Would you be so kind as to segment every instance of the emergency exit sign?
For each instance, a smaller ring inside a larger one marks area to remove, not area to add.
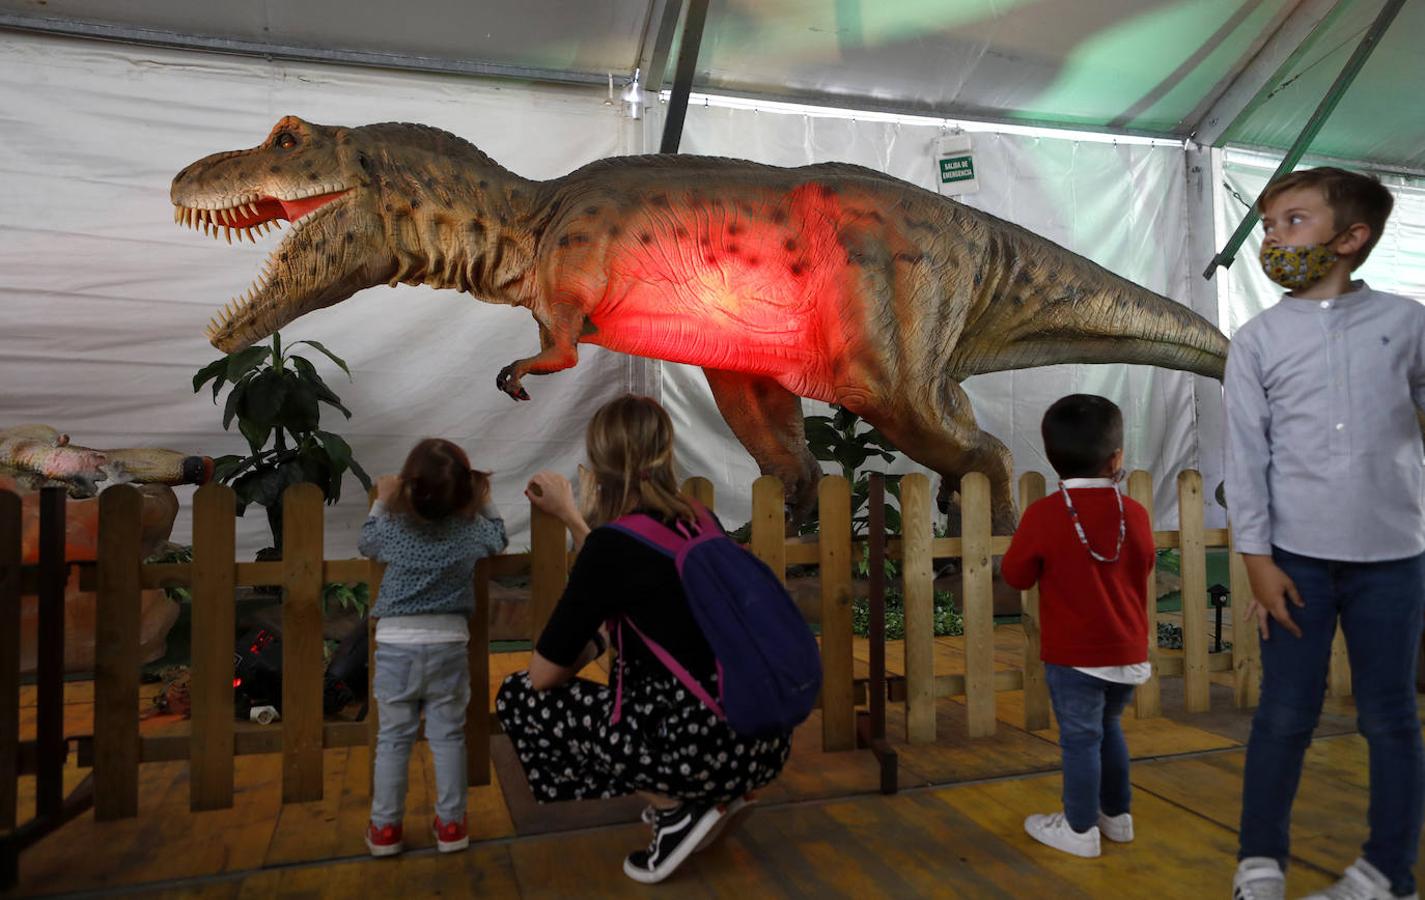
[[[936,165],[938,191],[943,195],[951,196],[975,192],[979,188],[971,140],[969,134],[959,133],[941,136],[934,144],[934,157]]]
[[[969,155],[945,157],[939,160],[941,184],[945,184],[974,179],[975,175],[973,157]]]

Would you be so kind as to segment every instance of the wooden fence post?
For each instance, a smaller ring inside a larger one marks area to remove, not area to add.
[[[713,483],[707,478],[696,476],[685,479],[680,488],[680,493],[697,500],[710,511],[715,510],[715,491]]]
[[[47,487],[40,491],[39,578],[37,605],[36,770],[36,817],[59,816],[63,805],[63,771],[65,748],[63,694],[65,597],[68,572],[66,561],[66,493],[63,488]]]
[[[199,488],[194,497],[193,520],[193,556],[191,583],[191,677],[190,808],[195,811],[228,808],[234,803],[234,652],[236,571],[235,560],[235,494],[229,486],[211,483]]]
[[[17,817],[18,783],[20,632],[21,618],[22,507],[20,498],[10,490],[0,490],[0,832],[15,828]]]
[[[819,528],[819,571],[821,586],[821,649],[823,669],[822,704],[823,748],[826,752],[855,749],[856,733],[853,669],[852,596],[851,590],[852,544],[849,482],[842,476],[825,476],[818,484]]]
[[[282,642],[283,652],[282,711],[283,803],[319,800],[323,795],[323,712],[324,676],[321,601],[324,551],[322,491],[313,483],[301,483],[288,486],[283,495],[283,570]]]
[[[1188,713],[1205,712],[1210,709],[1210,685],[1207,667],[1207,644],[1206,599],[1207,595],[1203,499],[1201,474],[1194,470],[1184,470],[1178,475],[1183,650],[1185,707]]]
[[[143,500],[137,488],[120,484],[102,492],[99,497],[95,649],[94,716],[94,799],[96,820],[103,821],[135,816],[138,812],[140,629],[141,601],[141,524]]]
[[[990,490],[988,478],[982,473],[968,473],[961,480],[962,566],[962,605],[965,640],[965,682],[968,734],[970,738],[992,736],[996,729],[996,703],[994,681],[994,657]]]
[[[569,563],[567,530],[561,520],[531,504],[531,529],[529,626],[531,640],[537,641],[551,615],[567,583]]]
[[[1352,678],[1344,633],[1338,623],[1332,644],[1328,673],[1328,695],[1332,697],[1346,697],[1352,694]]]
[[[782,482],[774,476],[764,475],[756,479],[753,485],[750,550],[770,567],[784,584],[786,579],[786,503]]]
[[[1050,726],[1050,700],[1041,653],[1040,593],[1037,584],[1029,590],[1021,592],[1022,614],[1022,626],[1025,637],[1023,668],[1023,699],[1026,731],[1046,729]],[[1037,472],[1026,472],[1019,481],[1019,495],[1021,512],[1045,495],[1046,487],[1044,476]]]
[[[468,649],[469,676],[471,691],[466,718],[465,733],[467,757],[467,776],[469,785],[487,785],[491,783],[490,734],[491,730],[489,637],[490,633],[490,563],[488,558],[482,558],[476,565],[474,573],[475,610],[470,621]]]
[[[902,564],[901,569],[904,604],[904,643],[906,690],[906,734],[908,742],[914,744],[934,743],[936,739],[936,701],[934,689],[935,623],[933,600],[933,538],[930,481],[923,473],[905,475],[901,481]]]
[[[1147,649],[1151,672],[1149,680],[1138,686],[1135,692],[1135,714],[1138,719],[1143,719],[1162,715],[1159,664],[1159,650],[1157,628],[1157,573],[1156,565],[1148,577],[1146,603]],[[1145,509],[1148,517],[1148,526],[1151,534],[1153,529],[1154,503],[1154,491],[1151,473],[1136,469],[1128,478],[1128,495]]]
[[[1260,689],[1260,647],[1256,617],[1246,615],[1253,596],[1243,556],[1232,550],[1232,536],[1229,530],[1229,554],[1232,615],[1232,652],[1234,687],[1234,705],[1240,709],[1258,706]]]

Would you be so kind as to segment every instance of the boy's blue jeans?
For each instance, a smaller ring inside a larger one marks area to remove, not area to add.
[[[1061,665],[1046,664],[1046,680],[1059,730],[1063,773],[1063,801],[1066,820],[1074,831],[1083,832],[1097,825],[1099,813],[1114,817],[1129,811],[1131,799],[1128,751],[1120,723],[1121,714],[1134,689],[1134,685],[1111,682]]]
[[[433,757],[437,790],[436,813],[443,823],[462,822],[466,813],[467,777],[464,726],[470,691],[467,644],[460,642],[411,645],[377,643],[373,691],[378,706],[379,724],[373,779],[371,822],[378,827],[402,824],[411,748],[424,710],[425,735]]]
[[[1273,560],[1295,584],[1305,607],[1287,606],[1303,636],[1296,639],[1274,621],[1269,621],[1269,638],[1260,644],[1263,675],[1260,704],[1254,716],[1245,764],[1239,857],[1269,857],[1287,865],[1290,814],[1307,750],[1322,707],[1332,644],[1338,617],[1347,643],[1359,728],[1369,745],[1369,835],[1362,856],[1391,881],[1393,893],[1407,895],[1416,889],[1412,870],[1417,854],[1425,789],[1425,757],[1416,702],[1415,679],[1425,601],[1424,556],[1376,563],[1339,562],[1305,557],[1273,547]]]

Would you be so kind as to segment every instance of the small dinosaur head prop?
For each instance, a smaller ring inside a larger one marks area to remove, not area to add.
[[[419,125],[388,123],[351,128],[322,126],[289,115],[278,122],[264,142],[255,148],[211,154],[180,171],[170,186],[176,221],[219,237],[254,240],[286,219],[292,226],[248,291],[232,300],[210,323],[207,334],[214,347],[232,353],[261,340],[301,315],[340,302],[362,289],[385,283],[431,283],[426,276],[432,254],[421,239],[430,229],[429,214],[450,207],[450,199],[437,196],[458,165],[469,171],[491,161],[467,142],[439,130]]]

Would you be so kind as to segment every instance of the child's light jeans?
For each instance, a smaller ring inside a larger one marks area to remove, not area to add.
[[[373,692],[378,705],[379,728],[374,769],[371,820],[375,826],[399,825],[403,820],[410,754],[423,710],[425,715],[425,735],[433,755],[437,790],[436,812],[442,822],[462,822],[466,812],[467,775],[464,733],[466,710],[470,697],[467,645],[459,642],[419,644],[377,643]]]

